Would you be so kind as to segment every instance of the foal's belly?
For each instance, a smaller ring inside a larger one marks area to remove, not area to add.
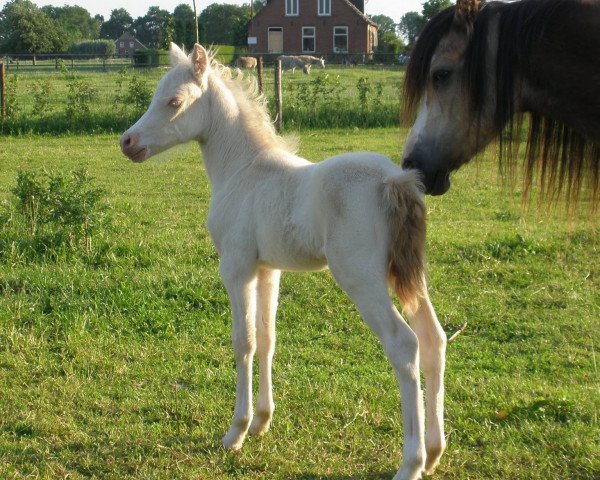
[[[327,261],[324,255],[319,252],[313,252],[296,245],[286,245],[285,247],[277,248],[259,249],[259,264],[275,269],[287,271],[317,271],[327,268]]]

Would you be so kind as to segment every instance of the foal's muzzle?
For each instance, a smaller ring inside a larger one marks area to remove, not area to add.
[[[138,133],[133,132],[125,132],[122,136],[120,140],[120,146],[123,154],[125,155],[133,161],[137,163],[142,162],[146,159],[148,150],[145,146],[140,146],[139,143],[140,138]]]

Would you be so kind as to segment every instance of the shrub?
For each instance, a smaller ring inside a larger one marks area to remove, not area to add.
[[[162,66],[170,64],[169,52],[167,50],[151,49],[146,49],[144,50],[138,50],[133,54],[134,65],[138,67],[155,67]]]
[[[69,53],[80,55],[99,56],[112,56],[115,52],[115,46],[114,42],[110,40],[101,39],[99,40],[88,40],[75,43],[69,49]]]
[[[88,82],[82,79],[74,79],[67,84],[68,90],[66,111],[67,117],[74,119],[79,119],[90,114],[90,104],[97,94],[97,90]]]

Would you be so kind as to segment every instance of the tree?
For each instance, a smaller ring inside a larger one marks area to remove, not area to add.
[[[29,0],[12,0],[6,4],[0,12],[0,51],[7,53],[31,53],[35,63],[35,54],[44,52],[51,53],[60,52],[66,50],[65,33],[59,25]]]
[[[396,54],[403,49],[404,45],[401,39],[398,37],[396,25],[393,19],[384,15],[375,15],[370,18],[378,25],[378,52],[388,54]],[[385,61],[390,59],[389,55],[387,58],[381,58]]]
[[[211,4],[201,12],[199,19],[201,27],[201,43],[208,44],[221,44],[241,46],[245,46],[247,42],[248,23],[250,19],[250,8],[247,3],[241,6],[230,4]]]
[[[179,4],[174,10],[173,14],[174,30],[173,41],[177,44],[184,47],[188,50],[192,48],[196,38],[195,33],[195,26],[194,13],[191,7],[187,4]]]
[[[417,12],[412,11],[404,14],[401,19],[399,26],[400,33],[406,38],[409,45],[413,44],[426,22],[425,18]]]
[[[126,9],[122,8],[117,9],[112,9],[109,20],[103,23],[102,24],[100,30],[100,37],[115,40],[121,36],[124,32],[132,30],[133,19]]]
[[[426,0],[422,5],[422,11],[421,13],[426,22],[428,21],[438,13],[443,10],[453,5],[450,0]]]
[[[66,5],[62,7],[57,7],[48,5],[41,8],[44,13],[57,22],[65,33],[68,45],[84,40],[93,40],[99,37],[101,23],[98,19],[92,18],[89,12],[85,9],[78,6],[70,6]]]
[[[148,47],[153,48],[159,48],[164,47],[170,34],[172,39],[172,27],[169,29],[169,23],[172,15],[167,10],[163,10],[156,6],[152,6],[148,10],[147,14],[143,17],[139,17],[134,21],[133,28],[138,39]]]

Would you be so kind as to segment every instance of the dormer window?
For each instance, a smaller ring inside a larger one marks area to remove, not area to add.
[[[299,0],[285,0],[285,15],[288,16],[298,16],[299,14]]]
[[[330,16],[331,14],[331,0],[318,0],[318,15],[321,16]]]

